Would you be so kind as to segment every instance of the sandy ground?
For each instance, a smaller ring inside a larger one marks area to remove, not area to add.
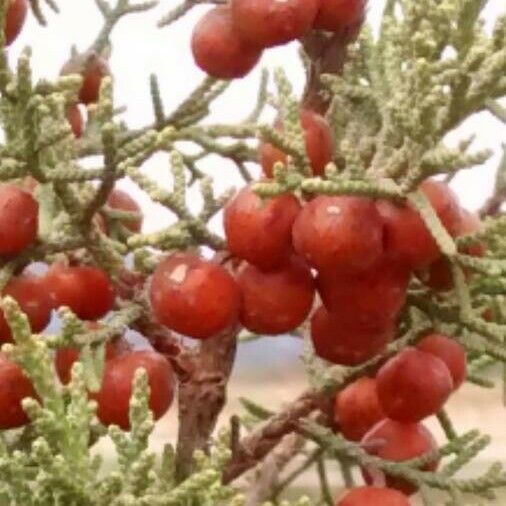
[[[249,398],[273,410],[277,409],[303,391],[306,386],[303,369],[298,358],[300,350],[287,340],[268,341],[269,353],[265,353],[265,347],[254,344],[241,345],[236,369],[230,386],[228,407],[221,417],[221,423],[226,423],[231,414],[240,412],[239,396]],[[493,443],[462,471],[461,476],[475,476],[485,471],[492,462],[501,461],[506,465],[506,409],[502,404],[502,391],[499,386],[493,390],[479,388],[472,385],[466,385],[448,402],[447,409],[459,434],[471,429],[479,428],[482,433],[492,435]],[[172,410],[157,426],[151,441],[152,447],[159,450],[167,441],[175,442],[176,424],[175,414]],[[316,483],[314,473],[307,473],[301,477],[296,488],[291,491],[296,496],[313,491]],[[329,469],[329,480],[337,498],[342,487],[340,476],[336,470]],[[506,506],[506,489],[501,498],[494,502],[471,500],[461,506],[497,505]],[[444,438],[436,420],[428,420],[427,424],[433,431],[437,439],[443,442]],[[107,441],[102,441],[99,450],[105,455],[106,459],[111,458],[110,445]],[[444,506],[444,500],[435,494],[433,506]],[[421,503],[414,497],[413,504],[417,506]]]

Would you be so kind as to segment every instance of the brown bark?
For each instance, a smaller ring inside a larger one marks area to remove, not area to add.
[[[309,416],[315,409],[320,409],[324,412],[328,412],[328,399],[320,393],[309,391],[303,394],[280,413],[272,417],[259,429],[242,440],[223,474],[223,482],[228,484],[249,469],[255,466],[273,450],[284,436],[296,430],[299,419]],[[357,39],[363,21],[354,26],[345,28],[340,32],[331,34],[319,32],[312,32],[302,39],[304,50],[310,61],[306,88],[302,102],[305,106],[325,115],[331,100],[321,84],[321,75],[326,74],[341,74],[347,57],[349,44]]]
[[[257,506],[271,499],[279,482],[280,473],[297,454],[303,447],[305,443],[305,439],[297,434],[293,433],[284,437],[276,449],[267,456],[257,471],[255,477],[254,481],[249,488],[244,505],[245,506]]]
[[[348,47],[356,38],[362,25],[362,21],[356,25],[345,28],[339,32],[331,34],[320,32],[312,32],[303,38],[302,42],[304,50],[311,62],[309,67],[306,88],[303,100],[304,105],[324,115],[330,104],[330,98],[329,94],[325,92],[321,82],[321,76],[325,74],[331,74],[338,75],[342,73],[348,53]]]
[[[197,352],[185,346],[179,338],[167,328],[157,323],[151,314],[148,312],[132,326],[145,336],[157,351],[165,356],[171,362],[179,383],[179,428],[176,459],[177,480],[183,480],[191,473],[193,465],[193,455],[196,450],[206,450],[210,438],[215,428],[218,417],[226,402],[226,392],[236,353],[236,339],[239,328],[231,328],[221,334],[202,342]],[[124,269],[117,282],[117,290],[122,298],[143,300],[142,294],[145,289],[146,276]]]
[[[491,216],[497,216],[501,211],[502,206],[506,200],[506,191],[502,191],[496,193],[486,201],[479,213],[481,217],[486,218],[484,217]]]
[[[300,397],[288,405],[284,410],[270,418],[265,425],[242,440],[239,445],[236,452],[224,471],[223,478],[223,483],[229,483],[239,476],[244,472],[258,464],[280,441],[285,435],[294,431],[298,420],[309,415],[318,407],[320,399],[320,395],[314,392],[308,391],[303,393]]]
[[[193,455],[196,450],[206,450],[210,438],[215,428],[218,417],[226,402],[227,386],[235,358],[237,329],[233,329],[211,339],[202,342],[200,350],[193,358],[187,379],[182,377],[179,387],[179,429],[176,456],[176,474],[178,480],[183,480],[191,473],[193,465]]]

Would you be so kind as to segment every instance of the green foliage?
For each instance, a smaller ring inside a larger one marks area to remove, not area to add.
[[[149,390],[146,374],[139,370],[134,380],[134,388],[130,406],[131,429],[129,433],[122,432],[118,427],[112,426],[107,431],[116,448],[118,468],[104,475],[101,456],[92,454],[92,445],[97,438],[105,435],[105,429],[100,426],[95,416],[96,403],[88,399],[84,365],[78,362],[73,366],[71,383],[65,387],[55,381],[52,356],[44,337],[31,334],[27,320],[13,299],[5,298],[1,305],[13,332],[15,345],[4,345],[4,351],[23,368],[34,384],[39,399],[25,399],[24,404],[32,422],[30,426],[2,439],[0,447],[0,473],[1,477],[0,496],[2,505],[41,505],[66,504],[79,506],[122,505],[150,505],[169,506],[186,505],[195,501],[200,504],[240,505],[240,496],[233,488],[220,485],[220,470],[228,455],[228,450],[222,443],[217,445],[210,456],[197,455],[198,469],[190,478],[178,485],[173,481],[174,451],[168,444],[160,458],[148,448],[149,437],[154,425],[148,404]]]
[[[277,97],[268,97],[268,74],[263,72],[257,103],[245,121],[231,125],[204,123],[212,102],[227,90],[228,83],[205,78],[174,111],[166,113],[156,76],[150,78],[154,122],[133,132],[116,119],[112,79],[104,79],[98,104],[89,107],[90,119],[83,139],[75,140],[65,117],[66,106],[75,100],[82,80],[79,76],[62,76],[53,82],[32,80],[29,49],[23,52],[14,70],[8,67],[5,47],[0,52],[0,117],[6,138],[0,146],[0,180],[20,182],[29,175],[38,182],[37,197],[40,204],[39,243],[20,256],[4,263],[0,271],[0,285],[4,287],[13,273],[34,261],[70,258],[102,266],[117,280],[122,278],[125,256],[133,254],[136,271],[149,275],[161,254],[176,249],[207,247],[222,254],[225,242],[208,225],[234,192],[215,195],[211,178],[204,174],[200,163],[213,154],[232,161],[246,181],[252,180],[245,164],[257,161],[251,140],[265,139],[290,155],[286,166],[276,165],[273,182],[256,184],[255,189],[266,198],[288,191],[298,194],[360,195],[409,202],[417,209],[451,263],[455,289],[441,296],[413,280],[400,326],[400,337],[381,355],[355,368],[329,367],[309,353],[306,362],[311,387],[320,395],[331,395],[359,377],[375,369],[386,358],[419,339],[429,329],[440,329],[464,344],[470,355],[469,381],[484,387],[494,386],[484,373],[497,363],[506,363],[504,306],[506,262],[505,217],[499,213],[486,219],[484,231],[454,240],[449,236],[428,201],[415,189],[420,181],[434,174],[448,175],[484,163],[492,153],[471,151],[472,140],[464,140],[457,148],[447,146],[445,137],[473,114],[487,109],[506,122],[506,112],[497,100],[506,95],[506,16],[498,18],[491,33],[487,33],[478,18],[486,2],[479,0],[389,0],[381,29],[376,38],[367,27],[353,46],[343,75],[321,76],[330,102],[328,116],[336,136],[335,163],[329,164],[324,178],[311,178],[299,115],[299,100],[281,69],[274,73]],[[142,294],[136,293],[109,318],[106,327],[90,331],[70,311],[61,310],[62,327],[56,336],[32,335],[26,318],[11,298],[1,302],[16,343],[2,348],[32,379],[39,398],[23,401],[32,423],[25,428],[4,433],[0,440],[0,505],[199,506],[248,504],[245,496],[234,487],[222,484],[222,475],[234,452],[234,430],[223,431],[210,442],[210,453],[197,452],[195,473],[179,484],[175,479],[175,452],[168,444],[160,457],[147,446],[153,425],[148,405],[148,385],[145,373],[136,374],[130,410],[131,430],[127,434],[116,427],[104,428],[95,417],[96,406],[87,393],[99,389],[107,341],[142,320],[146,308]],[[288,456],[300,465],[282,475],[265,505],[306,506],[317,500],[302,498],[291,503],[278,498],[301,472],[313,466],[318,470],[323,504],[331,502],[326,465],[338,462],[346,486],[353,483],[352,468],[371,465],[419,485],[426,499],[430,488],[444,490],[452,504],[458,504],[463,493],[490,500],[506,480],[501,464],[495,464],[477,478],[464,479],[454,476],[491,441],[477,431],[459,435],[446,412],[437,417],[449,441],[437,450],[445,465],[438,474],[420,469],[434,454],[400,464],[376,458],[309,418],[295,423],[305,442]],[[133,233],[124,225],[135,216],[108,208],[107,198],[116,181],[127,176],[176,218],[175,224],[152,234]],[[120,0],[112,7],[102,0],[95,0],[105,22],[88,52],[107,53],[113,28],[124,15],[147,11],[154,2],[136,3]],[[81,349],[80,361],[73,367],[71,384],[63,386],[54,378],[53,350],[70,344]],[[146,161],[159,152],[168,154],[173,181],[171,190],[165,190],[141,170]],[[244,412],[238,427],[250,434],[275,415],[267,408],[243,399]],[[113,440],[117,457],[115,469],[104,469],[92,446],[106,434]],[[265,106],[273,102],[284,121],[284,132],[258,122]],[[188,206],[188,189],[198,182],[203,201],[201,211],[193,215]],[[160,26],[171,24],[200,2],[187,0],[160,21]],[[487,241],[487,257],[478,258],[460,253],[457,247]],[[54,1],[31,0],[32,13],[45,24],[45,7],[57,11]],[[495,197],[505,194],[506,155],[498,169]],[[114,233],[107,237],[92,219],[101,210]],[[98,165],[85,169],[83,158],[91,154],[101,155]],[[489,307],[499,314],[495,324],[484,320],[482,311]],[[8,0],[0,0],[1,26]],[[466,282],[467,269],[475,274]]]

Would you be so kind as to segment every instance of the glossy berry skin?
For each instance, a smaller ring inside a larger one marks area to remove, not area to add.
[[[252,44],[259,47],[270,47],[283,44],[299,38],[309,31],[316,16],[319,2],[315,0],[232,0],[231,7],[233,23],[242,38]]]
[[[242,302],[240,314],[240,321],[242,325],[252,332],[265,335],[273,335],[285,333],[295,329],[305,321],[312,307],[315,293],[314,284],[310,269],[298,258],[294,257],[283,267],[278,270],[264,272],[249,264],[243,265],[237,276],[237,280],[242,296]]]
[[[458,389],[466,379],[467,373],[467,360],[465,350],[461,344],[445,335],[433,333],[427,336],[417,343],[417,349],[435,356],[442,360],[449,370],[453,380],[454,390]]]
[[[100,391],[92,396],[98,403],[97,416],[104,425],[116,425],[125,430],[129,430],[130,426],[129,415],[129,405],[132,392],[132,384],[136,370],[143,368],[147,374],[150,389],[149,406],[155,420],[160,419],[167,411],[172,403],[174,395],[174,377],[172,368],[167,360],[159,353],[148,351],[135,351],[117,356],[106,362],[102,384]]]
[[[430,179],[428,179],[419,185],[419,190],[424,194],[432,205],[443,225],[450,235],[456,236],[461,219],[461,210],[458,198],[448,185],[443,182]]]
[[[220,6],[214,8],[204,15],[194,29],[191,42],[192,53],[196,64],[205,72],[213,77],[221,79],[230,79],[243,77],[252,70],[260,58],[262,52],[261,48],[244,41],[239,34],[233,23],[230,7]]]
[[[31,194],[14,185],[6,184],[0,186],[0,255],[14,255],[19,253],[32,244],[37,239],[38,225],[38,203]]]
[[[28,9],[28,4],[27,0],[10,0],[9,5],[7,9],[5,25],[4,31],[6,46],[11,45],[20,33],[25,22]]]
[[[457,232],[456,236],[459,237],[477,233],[483,229],[483,224],[479,216],[476,214],[463,209],[461,212],[461,216],[457,228]],[[482,257],[486,254],[486,249],[485,244],[478,242],[462,249],[463,253],[471,256]]]
[[[385,252],[393,259],[403,263],[408,267],[414,269],[423,268],[439,258],[441,254],[437,244],[418,212],[407,205],[396,204],[388,201],[378,201],[377,207],[384,221],[385,227]]]
[[[425,272],[420,273],[425,284],[437,291],[446,291],[451,290],[454,286],[453,276],[450,263],[446,257],[441,257],[430,265]],[[454,233],[455,237],[458,237],[475,233],[479,231],[482,227],[481,220],[477,215],[466,210],[462,210],[460,219],[457,225]],[[480,242],[461,248],[461,252],[470,256],[483,257],[486,252],[485,244]]]
[[[313,315],[311,321],[311,337],[316,354],[321,358],[330,362],[341,365],[357,365],[371,358],[383,350],[393,336],[394,326],[391,322],[359,321],[352,315],[336,318],[322,306]]]
[[[329,272],[334,271],[343,274],[353,274],[371,267],[378,261],[383,252],[383,223],[373,201],[362,197],[346,196],[318,196],[307,204],[299,214],[294,224],[293,231],[293,242],[295,250],[312,266],[320,270]]]
[[[378,201],[377,206],[385,225],[385,251],[391,257],[406,264],[410,268],[416,270],[426,267],[441,257],[441,253],[434,238],[417,211],[407,205],[400,205],[385,201]],[[452,236],[456,234],[460,219],[460,208],[457,198],[448,186],[443,183],[432,180],[428,180],[420,185],[419,189],[428,199],[434,208],[443,225]]]
[[[115,291],[110,279],[104,271],[96,267],[83,265],[79,266],[67,266],[59,264],[54,264],[46,275],[45,283],[55,302],[56,307],[67,306],[80,318],[84,320],[95,320],[104,316],[113,308],[115,300]]]
[[[334,145],[331,127],[325,118],[319,114],[309,109],[301,109],[300,114],[300,120],[304,135],[306,151],[309,159],[312,171],[314,175],[323,175],[326,165],[332,161]],[[273,168],[275,163],[279,162],[286,164],[288,155],[268,142],[262,142],[260,146],[260,161],[264,175],[270,178],[273,176]],[[277,120],[274,126],[278,131],[283,131],[283,126],[282,121]]]
[[[419,423],[409,424],[400,423],[389,419],[385,419],[372,428],[363,438],[361,445],[368,453],[393,462],[400,462],[419,457],[437,450],[437,443],[429,430]],[[388,487],[398,490],[406,495],[410,495],[416,491],[416,487],[402,479],[391,476],[386,476],[386,482]],[[434,471],[439,463],[435,460],[421,468],[426,471]],[[369,473],[364,469],[364,474],[367,481],[371,481]]]
[[[45,286],[43,279],[32,275],[25,274],[11,279],[2,292],[2,296],[9,296],[15,299],[19,305],[21,309],[27,316],[33,333],[37,333],[43,330],[48,324],[50,320],[53,307],[53,301]],[[0,343],[12,342],[12,336],[10,328],[5,319],[2,311],[0,311]]]
[[[84,127],[84,121],[78,104],[72,104],[67,107],[66,116],[71,128],[72,132],[76,138],[81,138],[83,133]]]
[[[375,425],[386,417],[379,403],[376,388],[376,382],[375,378],[363,377],[357,380],[338,393],[336,397],[334,410],[335,420],[339,427],[340,432],[349,440],[354,441],[360,441],[365,434]]]
[[[336,506],[410,506],[410,502],[406,496],[396,490],[387,488],[374,487],[360,487],[352,489],[338,502]]]
[[[27,424],[30,420],[22,408],[22,404],[23,399],[28,398],[37,399],[37,395],[31,381],[17,364],[11,361],[2,353],[0,353],[0,383],[2,386],[0,389],[0,429],[5,430],[17,428]]]
[[[83,54],[72,59],[64,65],[61,71],[61,75],[77,74],[81,74],[82,78],[82,83],[78,98],[80,103],[87,105],[97,103],[99,98],[100,89],[103,78],[110,75],[110,70],[107,61],[102,57],[93,53],[91,54]]]
[[[143,220],[141,208],[137,202],[127,193],[119,189],[114,188],[111,192],[107,200],[107,204],[111,209],[136,213],[139,215],[139,218],[131,221],[123,221],[126,228],[135,233],[139,233],[141,231]]]
[[[79,96],[80,102],[86,105],[98,102],[101,84],[104,77],[108,76],[110,73],[108,65],[106,60],[99,56],[92,55],[87,61],[82,73],[83,81]]]
[[[314,28],[333,32],[340,32],[361,22],[365,16],[365,12],[366,0],[322,0],[313,26]]]
[[[261,268],[267,270],[276,268],[286,263],[292,254],[292,226],[301,209],[300,203],[293,194],[280,195],[264,201],[247,186],[241,190],[231,202],[226,206],[224,214],[224,225],[228,248],[232,254]]]
[[[78,361],[80,353],[79,349],[71,347],[66,347],[57,349],[55,360],[55,365],[56,371],[60,380],[63,384],[68,384],[71,379],[72,368],[75,362]],[[128,352],[130,349],[129,343],[124,339],[120,337],[111,341],[106,344],[106,354],[105,359],[108,361]]]
[[[225,268],[215,262],[204,260],[193,254],[178,253],[167,258],[158,265],[153,276],[150,289],[150,299],[154,313],[160,323],[181,334],[198,339],[207,339],[237,324],[239,315],[240,297],[240,291],[235,281]]]
[[[451,290],[454,286],[453,276],[449,260],[443,256],[428,266],[426,270],[419,273],[420,279],[429,287],[438,292],[443,292]]]
[[[377,374],[377,392],[381,407],[389,418],[403,423],[413,423],[435,414],[442,408],[453,390],[454,385],[449,369],[441,359],[429,353],[413,348],[406,348],[383,365]]]
[[[341,274],[337,272],[322,272],[318,275],[317,282],[318,291],[326,308],[335,315],[345,315],[354,314],[357,319],[363,319],[383,321],[391,321],[395,319],[405,302],[410,273],[405,266],[399,263],[384,259],[365,271],[354,274]]]

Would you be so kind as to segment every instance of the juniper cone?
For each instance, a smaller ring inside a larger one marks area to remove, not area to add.
[[[57,79],[33,79],[31,50],[22,50],[17,60],[10,53],[30,16],[49,29],[59,9],[56,0],[0,0],[0,119],[4,131],[0,148],[0,343],[0,505],[5,506],[230,506],[393,505],[492,504],[506,485],[505,461],[463,469],[494,441],[478,428],[464,433],[445,401],[463,393],[465,381],[487,389],[499,381],[489,372],[506,363],[506,219],[502,206],[506,198],[506,150],[497,168],[495,187],[477,216],[464,209],[448,183],[462,170],[481,167],[494,153],[473,148],[473,138],[450,144],[448,138],[467,119],[481,111],[495,116],[506,138],[506,13],[484,25],[482,15],[496,0],[386,0],[379,32],[367,25],[365,0],[186,0],[175,7],[171,1],[88,0],[103,18],[95,39],[91,25],[89,46],[73,49]],[[126,125],[114,97],[115,80],[107,58],[123,49],[110,41],[115,28],[128,15],[142,23],[158,14],[159,28],[170,42],[173,26],[202,3],[209,8],[194,28],[191,46],[195,63],[208,74],[174,110],[167,110],[156,75],[148,77],[154,115],[148,125]],[[238,345],[279,332],[304,340],[308,389],[278,410],[248,398],[227,424],[221,420]],[[282,68],[262,72],[257,101],[246,120],[216,125],[207,119],[212,104],[226,92],[231,78],[241,78],[260,65],[262,52],[295,39],[306,74],[305,92],[298,96]],[[115,185],[125,178],[175,218],[146,233],[140,203]],[[178,417],[178,430],[161,449],[147,445],[155,423],[169,411]],[[214,182],[224,176],[219,160],[233,163],[245,186],[217,195]],[[171,167],[171,187],[164,187],[144,164],[160,153]],[[302,474],[309,469],[316,478],[310,497],[300,496]],[[96,444],[109,436],[115,454],[106,466]],[[133,349],[125,334],[133,329],[144,339],[144,351]],[[437,422],[444,437],[434,437],[426,422]],[[190,205],[194,188],[201,193],[202,207]],[[224,220],[224,235],[209,223],[216,217]],[[59,326],[46,327],[53,313],[59,317]],[[35,261],[48,267],[34,272]]]

